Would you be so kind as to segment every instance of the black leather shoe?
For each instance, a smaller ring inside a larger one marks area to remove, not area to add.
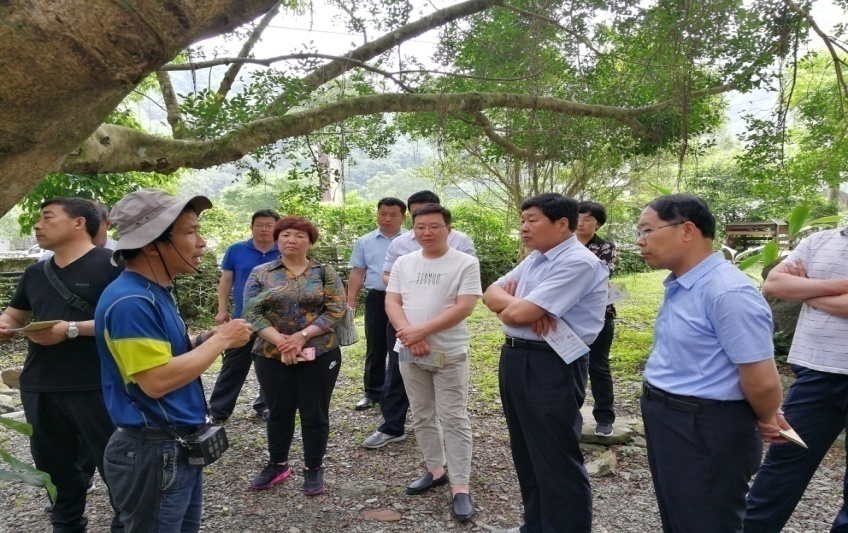
[[[468,522],[476,513],[474,505],[469,494],[465,493],[459,493],[453,496],[452,510],[454,515],[459,522]]]
[[[436,486],[440,486],[446,484],[448,481],[448,476],[446,472],[439,479],[434,479],[432,474],[428,471],[424,473],[424,474],[407,486],[406,493],[409,495],[414,495],[421,494]]]
[[[377,405],[377,401],[364,397],[355,404],[355,410],[359,411],[366,410],[373,407]]]

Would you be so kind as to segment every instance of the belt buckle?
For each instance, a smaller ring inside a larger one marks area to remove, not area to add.
[[[515,348],[515,338],[506,335],[504,343],[507,347],[510,347]]]

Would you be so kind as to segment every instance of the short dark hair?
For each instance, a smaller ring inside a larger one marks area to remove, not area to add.
[[[543,193],[527,199],[523,201],[520,207],[524,211],[533,207],[537,207],[543,214],[553,222],[555,222],[563,218],[568,219],[569,224],[569,228],[572,232],[576,229],[578,218],[578,204],[576,200],[558,193]]]
[[[319,234],[317,228],[309,221],[305,218],[293,215],[291,215],[280,218],[277,222],[275,226],[273,235],[275,242],[284,230],[292,229],[305,232],[309,237],[310,243],[314,244],[318,240]]]
[[[604,225],[607,219],[606,211],[603,205],[599,203],[591,201],[580,201],[578,204],[578,214],[589,213],[598,223],[599,227]]]
[[[378,211],[382,206],[395,206],[399,207],[402,215],[406,213],[407,206],[403,201],[397,198],[393,197],[384,197],[378,201],[377,207]]]
[[[647,206],[656,211],[659,218],[665,222],[674,223],[692,222],[701,232],[704,237],[714,239],[716,226],[715,218],[704,200],[691,194],[672,194],[659,197],[650,202]]]
[[[417,216],[432,214],[441,214],[446,225],[450,225],[452,220],[451,212],[446,208],[439,204],[429,203],[418,207],[412,213],[413,223]]]
[[[64,197],[55,197],[42,202],[40,210],[50,205],[60,205],[70,218],[76,218],[81,217],[85,219],[85,225],[86,231],[92,238],[96,237],[100,229],[102,219],[101,215],[102,209],[99,205],[92,201],[80,198]]]
[[[407,205],[417,204],[417,203],[440,204],[440,199],[436,194],[429,190],[423,190],[412,194],[407,201]]]
[[[270,217],[275,219],[275,221],[279,221],[281,217],[274,209],[262,209],[257,211],[252,215],[251,222],[251,227],[255,222],[256,218],[265,217]]]

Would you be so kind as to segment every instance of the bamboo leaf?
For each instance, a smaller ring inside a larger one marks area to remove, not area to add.
[[[762,255],[763,265],[769,265],[776,261],[779,257],[780,251],[776,241],[773,240],[767,243],[763,249]]]
[[[826,216],[812,221],[808,223],[808,226],[825,225],[838,224],[842,220],[842,216],[838,215],[834,215],[830,216]]]
[[[738,268],[743,271],[758,263],[762,258],[764,254],[760,253],[755,255],[754,255],[737,264]]]
[[[28,436],[32,436],[33,430],[31,425],[27,423],[11,419],[0,415],[0,424],[4,425],[13,429],[24,435]]]
[[[804,226],[806,220],[809,215],[810,208],[805,205],[800,205],[795,208],[790,215],[788,221],[788,232],[790,238],[794,238],[801,230]]]

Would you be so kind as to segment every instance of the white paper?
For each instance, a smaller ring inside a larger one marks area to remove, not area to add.
[[[414,363],[441,368],[444,366],[445,353],[431,350],[428,355],[420,357],[413,355],[412,352],[403,345],[400,340],[397,340],[394,348],[398,353],[399,359],[399,363]]]
[[[545,340],[568,365],[589,351],[589,348],[560,317],[556,322],[556,330],[549,330],[547,334],[543,336]]]
[[[49,320],[51,321],[32,322],[24,327],[12,329],[8,329],[7,331],[22,332],[44,330],[42,329],[47,329],[61,322],[61,320]]]
[[[624,283],[619,285],[610,285],[608,293],[607,306],[623,300],[628,299],[630,295]]]

